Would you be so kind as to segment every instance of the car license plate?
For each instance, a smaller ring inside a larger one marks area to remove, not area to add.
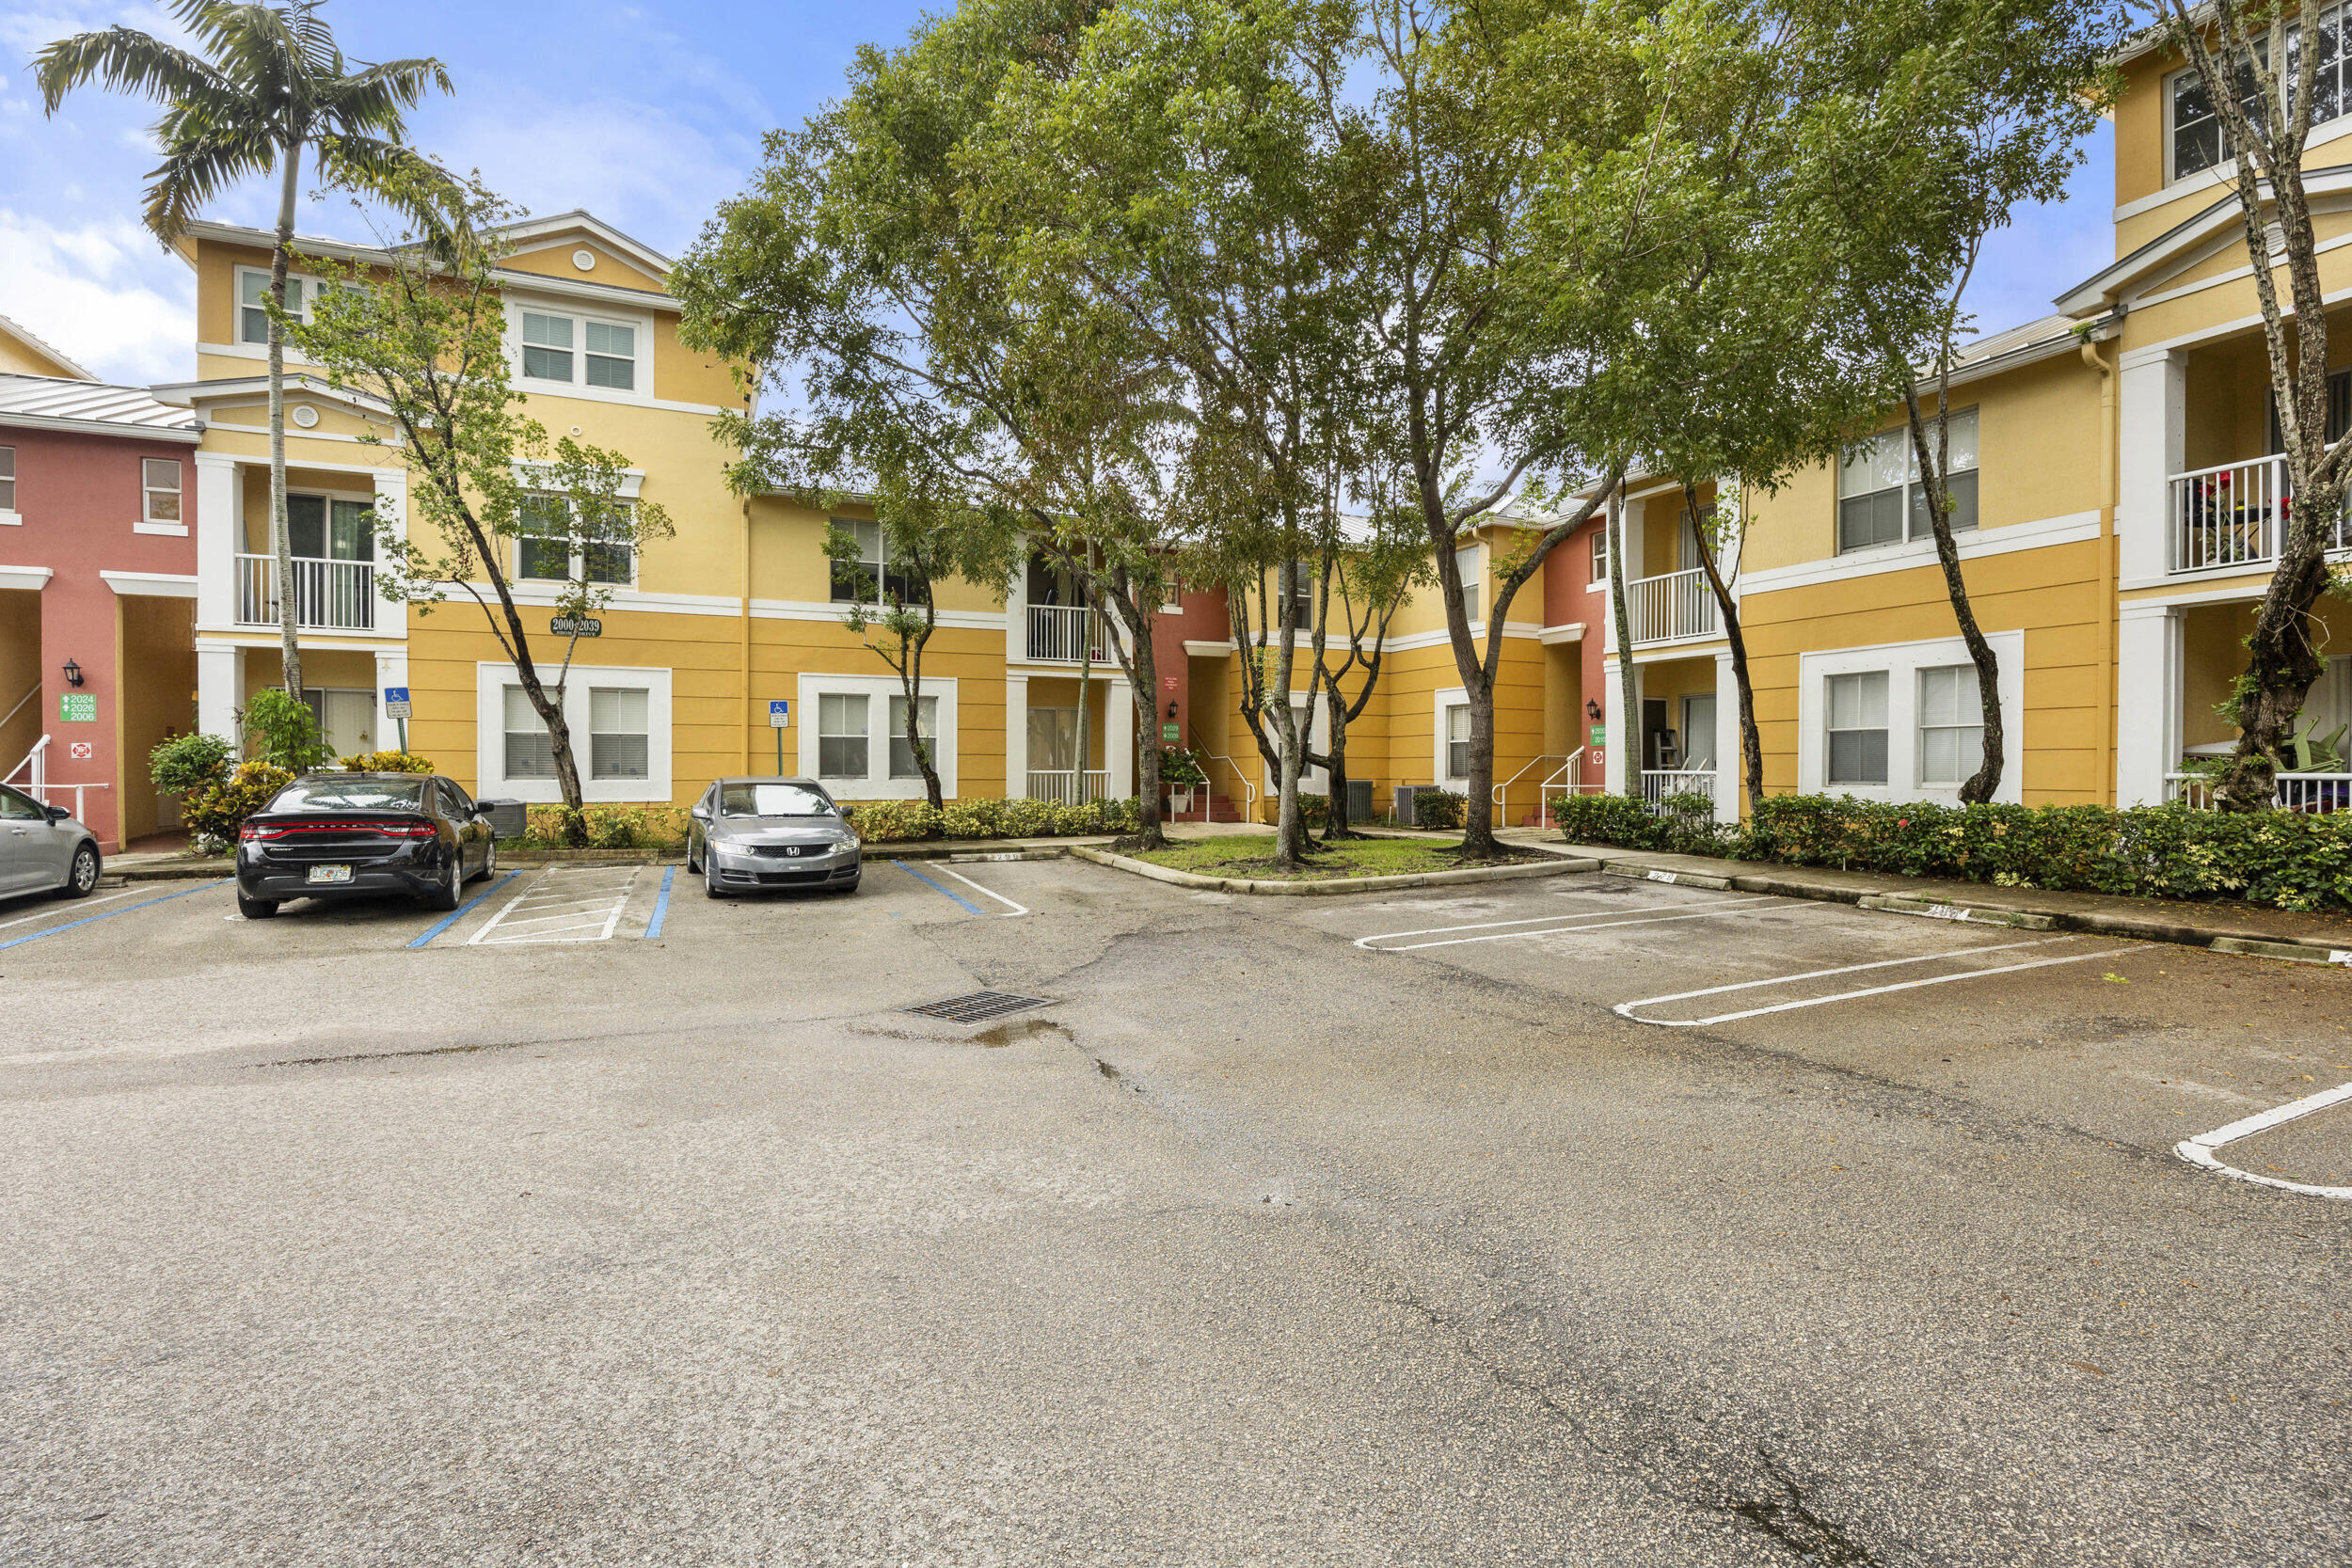
[[[352,867],[347,864],[322,864],[310,867],[308,873],[308,881],[314,884],[325,883],[349,883],[352,879]]]

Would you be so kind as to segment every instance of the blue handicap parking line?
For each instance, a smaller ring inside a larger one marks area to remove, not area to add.
[[[976,915],[988,912],[939,882],[918,871],[902,861],[895,860],[891,863]]]
[[[411,949],[423,947],[455,924],[483,902],[516,879],[521,874],[518,870],[508,872],[490,886],[432,926],[406,945]]]
[[[228,885],[228,879],[204,883],[200,885],[86,917],[29,934],[0,941],[0,949],[8,948],[174,899]]]
[[[655,907],[644,936],[645,941],[660,937],[665,920],[676,866],[665,867]]]

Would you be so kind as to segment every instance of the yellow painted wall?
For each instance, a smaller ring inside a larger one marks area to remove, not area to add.
[[[0,372],[74,379],[80,379],[69,366],[4,327],[0,327]]]
[[[40,738],[45,715],[39,697],[18,708],[18,702],[41,683],[41,594],[35,590],[0,589],[0,770],[13,768]]]
[[[121,700],[115,706],[123,807],[121,830],[128,838],[155,832],[159,825],[159,803],[148,764],[150,751],[167,736],[191,733],[195,726],[194,600],[174,597],[119,595],[117,665]]]

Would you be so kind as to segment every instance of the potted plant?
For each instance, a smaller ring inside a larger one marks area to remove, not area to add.
[[[1172,814],[1187,814],[1194,810],[1194,796],[1196,789],[1206,784],[1206,774],[1188,749],[1169,749],[1161,754],[1160,780],[1168,794],[1168,809]]]

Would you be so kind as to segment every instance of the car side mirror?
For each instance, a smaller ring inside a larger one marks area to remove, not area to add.
[[[839,815],[845,822],[852,820],[854,816],[854,807],[849,806],[839,807]]]
[[[690,816],[695,820],[707,823],[710,820],[711,815],[709,808],[705,804],[697,801],[690,810]]]
[[[53,823],[62,822],[71,819],[72,812],[70,808],[55,805],[45,806],[47,819]]]

